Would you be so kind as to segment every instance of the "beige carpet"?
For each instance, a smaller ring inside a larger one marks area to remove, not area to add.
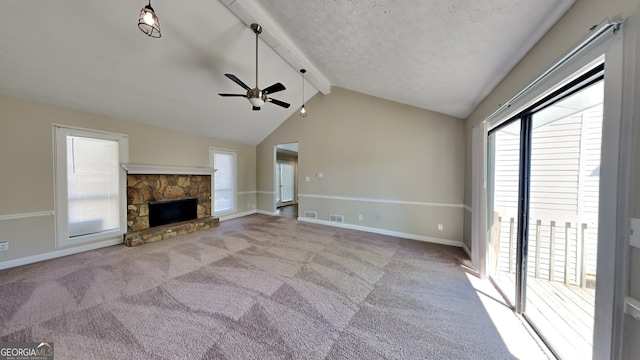
[[[0,271],[0,341],[54,341],[56,359],[444,359],[516,359],[495,327],[463,268],[466,256],[461,249],[386,236],[302,223],[292,219],[253,215],[222,223],[219,228],[132,248],[115,246],[21,267]],[[543,353],[526,351],[529,358],[539,358]],[[526,332],[520,329],[523,342],[532,343]]]

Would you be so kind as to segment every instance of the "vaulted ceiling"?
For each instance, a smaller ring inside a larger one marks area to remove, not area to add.
[[[261,0],[179,1],[156,0],[151,3],[159,18],[162,34],[160,39],[149,38],[137,29],[138,14],[146,2],[129,0],[54,0],[43,2],[4,0],[0,3],[0,95],[33,101],[181,131],[250,144],[258,144],[299,108],[302,101],[302,80],[298,69],[307,68],[306,101],[320,91],[328,96],[332,85],[462,118],[466,117],[565,12],[575,0],[408,0],[328,1]],[[252,111],[249,102],[242,98],[221,98],[218,93],[243,93],[243,89],[225,77],[225,73],[235,74],[252,88],[255,84],[255,35],[248,25],[253,22],[263,25],[259,51],[259,84],[261,89],[276,82],[282,82],[288,88],[272,96],[293,105],[287,109],[266,103],[260,111]]]

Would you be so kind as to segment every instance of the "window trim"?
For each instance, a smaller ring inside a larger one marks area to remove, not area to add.
[[[68,211],[67,192],[68,188],[67,179],[67,153],[66,140],[67,136],[75,136],[118,141],[118,159],[120,164],[128,162],[128,136],[124,134],[103,131],[57,124],[53,124],[53,155],[55,223],[55,249],[64,248],[105,240],[120,238],[127,230],[127,215],[126,206],[127,202],[126,175],[125,169],[119,166],[119,192],[120,214],[119,228],[95,234],[76,236],[70,239],[68,227]]]
[[[237,181],[238,183],[237,174],[238,163],[237,160],[237,151],[229,149],[210,147],[209,151],[210,153],[210,160],[211,168],[215,169],[211,179],[211,203],[212,215],[220,216],[235,213],[237,210]],[[216,153],[221,154],[228,155],[232,155],[233,159],[233,166],[232,193],[232,199],[231,197],[232,204],[231,209],[223,211],[215,211],[215,175],[216,171],[214,158]]]

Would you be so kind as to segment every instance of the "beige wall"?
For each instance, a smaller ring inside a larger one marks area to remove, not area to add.
[[[609,1],[595,0],[577,0],[574,5],[511,72],[487,97],[466,120],[466,164],[465,169],[467,175],[465,185],[465,204],[471,206],[471,128],[484,119],[500,105],[505,102],[531,82],[547,67],[551,64],[574,44],[587,34],[590,27],[600,23],[606,18],[621,15],[625,18],[640,8],[640,0],[613,0]],[[632,359],[637,359],[640,353],[640,344],[637,340],[640,336],[640,322],[627,317],[625,324],[625,331],[623,343],[625,358]],[[632,295],[640,298],[640,251],[635,249],[630,253],[631,265],[630,271],[631,277],[630,291]],[[635,190],[640,189],[640,165],[636,171]],[[464,236],[466,244],[470,244],[470,228],[466,227]],[[640,200],[636,200],[635,217],[640,217]],[[471,215],[470,211],[465,211],[465,216],[468,220]],[[636,133],[636,139],[640,139],[640,133]]]
[[[237,150],[238,172],[238,192],[250,192],[238,198],[238,212],[248,211],[255,204],[256,162],[254,146],[222,141],[206,137],[186,134],[164,129],[51,106],[0,97],[0,170],[0,216],[29,213],[54,210],[54,175],[52,133],[52,123],[127,134],[129,138],[129,163],[174,166],[209,167],[209,146]],[[0,241],[9,240],[9,251],[0,253],[0,262],[54,251],[54,216],[46,216],[16,220],[0,220]]]
[[[464,122],[456,118],[334,87],[331,94],[326,96],[319,94],[306,104],[309,114],[305,119],[294,114],[257,147],[259,210],[274,212],[274,146],[279,143],[299,142],[299,213],[317,211],[319,220],[328,220],[329,214],[343,215],[347,224],[405,233],[425,237],[450,240],[459,244],[462,240],[463,217],[464,151]],[[401,202],[454,204],[449,206],[438,206],[426,204],[407,204]],[[444,231],[436,230],[439,223],[444,224]],[[358,220],[358,214],[363,215],[363,221]],[[321,171],[322,179],[316,176]]]

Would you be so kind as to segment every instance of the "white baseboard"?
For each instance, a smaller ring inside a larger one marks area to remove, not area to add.
[[[122,244],[122,238],[117,238],[84,245],[57,250],[41,254],[0,262],[0,270],[6,269],[61,257],[105,247]],[[394,231],[349,224],[330,222],[328,221],[298,217],[298,221],[343,228],[405,238],[415,240],[446,245],[461,247],[469,254],[470,253],[463,242],[452,240],[405,233]],[[270,212],[262,210],[252,210],[221,217],[219,221],[224,221],[257,213],[265,215],[275,216],[276,212]]]
[[[464,243],[460,241],[431,237],[388,230],[344,223],[340,223],[301,217],[296,218],[302,222],[306,222],[315,224],[332,226],[336,227],[362,231],[385,235],[393,236],[415,240],[458,247],[463,247]]]
[[[246,216],[251,215],[256,213],[256,209],[248,211],[239,213],[237,213],[219,217],[219,219],[221,222],[237,218]]]
[[[471,260],[471,252],[464,242],[463,241],[462,247],[465,252],[469,257]]]
[[[122,238],[117,239],[112,239],[84,245],[67,248],[36,255],[0,262],[0,270],[34,263],[83,252],[124,243]]]

